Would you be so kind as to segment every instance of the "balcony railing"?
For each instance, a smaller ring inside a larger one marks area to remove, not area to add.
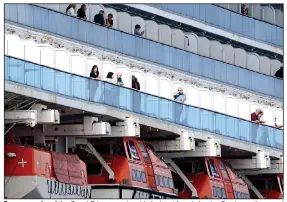
[[[241,35],[246,36],[250,38],[283,47],[283,30],[281,27],[274,25],[239,14],[229,10],[224,9],[214,5],[208,4],[150,4],[153,6],[166,10],[181,14],[186,16],[192,18],[208,23]]]
[[[92,102],[111,106],[122,109],[127,111],[136,113],[188,127],[192,129],[196,129],[209,132],[228,137],[252,143],[263,145],[282,150],[283,148],[283,130],[272,127],[258,124],[238,118],[212,111],[183,104],[170,100],[116,85],[103,81],[80,76],[43,66],[8,56],[5,56],[5,80],[14,82],[30,86],[61,95],[67,96],[71,98],[76,98]]]

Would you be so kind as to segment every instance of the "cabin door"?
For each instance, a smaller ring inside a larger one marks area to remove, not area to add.
[[[156,184],[154,171],[150,158],[148,154],[145,146],[142,142],[138,142],[138,145],[140,149],[141,153],[142,156],[145,163],[145,168],[147,175],[148,181],[151,188],[155,190],[157,189],[157,185]]]
[[[227,196],[227,198],[234,198],[234,195],[233,186],[230,178],[222,161],[218,159],[218,166],[220,169],[221,174],[223,181],[224,179],[224,184]]]

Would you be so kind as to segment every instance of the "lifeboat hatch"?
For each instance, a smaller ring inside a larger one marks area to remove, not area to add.
[[[179,167],[175,164],[173,160],[168,158],[164,158],[164,161],[169,164],[170,164],[170,165],[176,172],[184,182],[190,190],[192,193],[192,197],[193,197],[197,198],[198,196],[197,191],[196,189],[184,174]]]
[[[91,143],[85,138],[86,139],[82,138],[69,137],[68,142],[69,142],[69,146],[70,148],[74,148],[77,146],[83,147],[84,145],[84,150],[89,153],[95,156],[97,159],[105,169],[108,173],[109,175],[109,179],[110,181],[114,181],[115,179],[115,175],[113,171],[110,167],[102,157],[97,151]]]

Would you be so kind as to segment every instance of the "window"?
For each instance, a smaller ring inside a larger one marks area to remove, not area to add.
[[[138,143],[140,150],[142,154],[143,158],[145,162],[150,162],[150,160],[145,148],[143,144],[142,143]]]
[[[219,175],[215,164],[213,159],[210,159],[210,167],[212,176],[219,177]]]
[[[221,188],[217,187],[216,190],[217,188],[217,196],[218,198],[222,198],[222,192]]]
[[[229,179],[228,175],[224,166],[222,162],[220,160],[219,162],[219,167],[223,176],[223,178],[228,179]]]
[[[174,186],[172,178],[168,178],[169,183],[169,187],[172,189],[174,189]]]
[[[162,187],[164,187],[163,180],[162,178],[164,178],[160,175],[158,175],[159,185]]]
[[[86,163],[87,170],[87,174],[90,175],[101,175],[103,166],[99,163]]]
[[[159,186],[158,175],[155,175],[155,177],[156,185]]]
[[[141,172],[142,182],[145,183],[146,183],[146,175],[144,171]]]
[[[133,141],[129,141],[128,144],[129,142],[129,148],[131,156],[131,159],[138,160],[139,160],[139,156],[134,143]]]
[[[217,189],[214,185],[213,188],[213,196],[217,198]]]
[[[169,188],[168,183],[168,178],[165,176],[163,177],[164,187]]]
[[[133,181],[137,181],[137,174],[136,170],[132,169],[132,179]]]

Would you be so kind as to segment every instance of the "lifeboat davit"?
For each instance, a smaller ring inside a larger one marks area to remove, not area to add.
[[[195,188],[197,190],[198,198],[210,198],[219,199],[217,198],[226,199],[234,199],[238,198],[243,199],[250,199],[248,188],[244,181],[233,172],[229,163],[219,158],[197,158],[199,159],[177,162],[177,164]],[[180,198],[184,199],[188,199],[192,198],[191,192],[187,186],[179,178],[175,178],[175,186],[178,190]]]
[[[283,174],[271,174],[269,175],[264,175],[248,176],[248,178],[258,190],[262,195],[265,199],[283,199]],[[258,197],[253,193],[251,194],[252,198],[257,199]]]
[[[100,153],[102,157],[112,170],[114,172],[115,178],[113,181],[109,180],[109,174],[94,156],[88,156],[87,153],[79,152],[78,154],[81,159],[86,159],[85,162],[87,166],[88,178],[88,182],[92,188],[91,198],[95,198],[99,199],[104,198],[128,199],[143,198],[141,199],[148,198],[148,199],[155,198],[161,199],[170,198],[179,198],[175,193],[171,170],[160,158],[156,156],[154,151],[151,145],[145,142],[137,140],[134,138],[119,138],[115,140],[103,142],[95,141],[93,144],[96,150]]]
[[[11,199],[30,198],[28,199],[39,198],[43,199],[58,198],[90,198],[91,190],[87,182],[87,172],[85,163],[79,159],[77,155],[73,154],[66,154],[53,152],[37,148],[21,145],[19,138],[12,135],[7,136],[4,148],[5,154],[4,172],[5,174],[5,198]]]

